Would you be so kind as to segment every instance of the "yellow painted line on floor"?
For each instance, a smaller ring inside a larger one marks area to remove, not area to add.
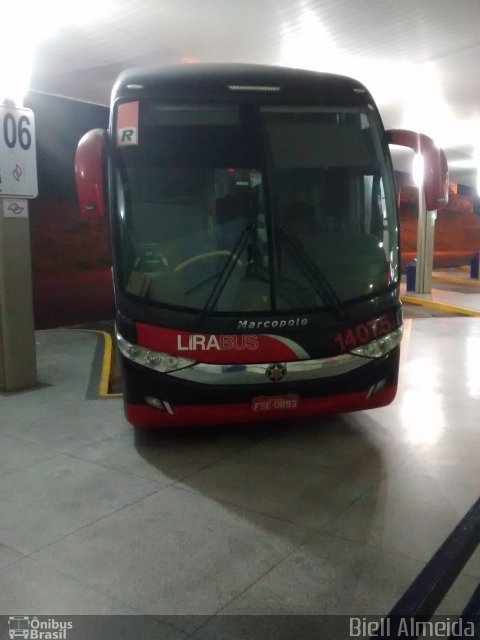
[[[464,278],[433,273],[432,275],[432,279],[437,281],[467,286],[472,287],[480,288],[480,279]]]
[[[99,389],[99,396],[111,398],[116,397],[122,397],[123,393],[109,393],[109,386],[112,364],[112,355],[113,345],[111,336],[108,332],[99,331],[97,332],[102,334],[104,338],[104,350],[101,375]]]
[[[473,309],[440,302],[430,299],[415,297],[417,296],[402,295],[401,298],[402,302],[410,304],[414,304],[441,311],[449,312],[473,317],[480,317],[480,311]]]
[[[108,393],[112,364],[112,357],[113,345],[111,335],[107,332],[101,330],[91,329],[82,329],[85,331],[102,335],[104,343],[104,347],[98,394],[99,397],[106,398],[123,397],[122,393]]]

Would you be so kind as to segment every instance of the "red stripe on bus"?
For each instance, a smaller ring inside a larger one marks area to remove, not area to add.
[[[295,351],[281,340],[270,335],[256,334],[209,334],[189,332],[136,322],[138,345],[145,348],[191,359],[199,362],[225,364],[244,364],[287,361],[295,361],[299,359]]]
[[[313,398],[300,398],[296,409],[271,410],[263,413],[253,411],[250,403],[192,405],[172,405],[173,415],[146,405],[125,404],[125,414],[129,422],[139,428],[184,427],[202,425],[225,425],[244,422],[254,422],[291,419],[334,414],[369,409],[387,405],[391,403],[395,397],[397,389],[397,385],[391,385],[380,390],[367,399],[365,391]]]

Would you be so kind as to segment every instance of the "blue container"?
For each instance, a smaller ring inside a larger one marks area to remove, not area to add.
[[[480,277],[480,271],[479,267],[480,263],[480,253],[477,252],[472,256],[471,261],[470,277],[473,278],[479,279]]]
[[[417,260],[416,258],[407,265],[406,270],[406,276],[407,288],[406,286],[407,291],[415,291],[416,274]]]

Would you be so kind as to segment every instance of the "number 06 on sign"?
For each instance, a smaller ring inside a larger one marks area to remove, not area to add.
[[[36,156],[34,115],[30,109],[11,107],[0,105],[0,197],[27,198],[35,198],[38,194]]]

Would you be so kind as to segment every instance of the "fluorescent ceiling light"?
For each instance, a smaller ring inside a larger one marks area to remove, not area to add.
[[[23,0],[20,9],[18,3],[10,2],[2,4],[2,33],[0,39],[0,60],[5,61],[0,68],[0,103],[7,98],[19,103],[23,102],[23,97],[29,85],[33,59],[35,50],[39,43],[47,39],[63,28],[70,26],[83,26],[88,23],[101,21],[112,9],[114,0],[83,0],[79,2],[64,0]]]
[[[460,146],[472,147],[476,125],[473,119],[456,119],[443,91],[443,79],[435,63],[409,62],[400,63],[382,59],[350,54],[343,50],[341,40],[335,39],[322,18],[321,10],[313,9],[305,5],[300,15],[291,20],[284,20],[282,27],[282,51],[280,63],[287,66],[341,74],[356,78],[368,88],[382,112],[400,107],[403,115],[401,123],[395,122],[396,126],[420,132],[432,137],[438,146],[448,149]]]
[[[415,153],[414,158],[413,157],[412,175],[414,183],[417,187],[421,187],[423,183],[424,177],[424,158],[422,154]]]

